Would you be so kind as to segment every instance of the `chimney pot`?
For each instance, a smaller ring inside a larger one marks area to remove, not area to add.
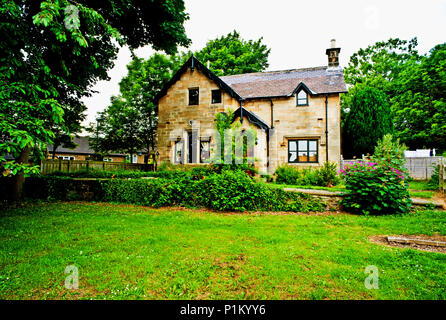
[[[338,67],[339,65],[339,54],[341,49],[340,48],[336,48],[336,40],[332,38],[330,48],[326,49],[326,53],[328,57],[328,67]]]

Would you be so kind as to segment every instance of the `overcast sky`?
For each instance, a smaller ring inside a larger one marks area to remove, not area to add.
[[[263,42],[271,49],[268,70],[279,70],[327,65],[325,49],[329,47],[330,39],[335,38],[337,46],[341,48],[340,58],[341,66],[346,66],[351,55],[358,50],[376,42],[393,38],[408,39],[418,37],[418,51],[425,54],[435,45],[446,41],[446,0],[338,0],[334,1],[320,0],[302,1],[288,0],[185,0],[186,11],[191,17],[185,24],[186,32],[192,43],[190,49],[194,51],[203,48],[207,41],[228,33],[237,30],[245,40],[263,38]],[[110,103],[110,97],[119,93],[119,80],[127,74],[126,66],[131,60],[129,48],[121,48],[114,68],[109,71],[110,81],[99,81],[93,89],[99,92],[84,101],[88,108],[85,124],[95,120],[96,113],[103,110]],[[149,47],[143,47],[136,51],[139,57],[149,57],[154,51]]]

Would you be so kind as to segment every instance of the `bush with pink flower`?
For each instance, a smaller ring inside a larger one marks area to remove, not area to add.
[[[345,208],[355,213],[368,214],[386,214],[405,213],[409,211],[411,206],[411,202],[408,190],[407,173],[403,166],[404,162],[399,155],[404,146],[399,146],[398,141],[394,141],[386,136],[379,143],[372,159],[349,163],[340,171],[340,175],[344,178],[347,191],[342,203]],[[387,153],[383,157],[382,149],[383,145],[386,150],[393,150]]]

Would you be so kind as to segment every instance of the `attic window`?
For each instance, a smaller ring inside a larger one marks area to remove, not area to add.
[[[221,90],[216,89],[218,90],[212,90],[212,104],[222,103],[221,102]]]
[[[197,88],[191,88],[193,89],[189,89],[189,105],[198,105],[199,103],[199,89]]]
[[[308,95],[303,89],[299,91],[297,95],[297,105],[300,106],[304,106],[308,105]]]

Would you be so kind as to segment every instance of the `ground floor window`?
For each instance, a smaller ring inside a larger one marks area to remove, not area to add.
[[[174,157],[174,163],[183,164],[183,141],[177,141],[175,142]]]
[[[210,141],[208,140],[200,140],[200,163],[207,163],[210,157]]]
[[[300,139],[298,140],[288,140],[288,163],[318,163],[318,140],[308,140]]]
[[[103,161],[106,162],[113,162],[113,158],[103,158]]]

